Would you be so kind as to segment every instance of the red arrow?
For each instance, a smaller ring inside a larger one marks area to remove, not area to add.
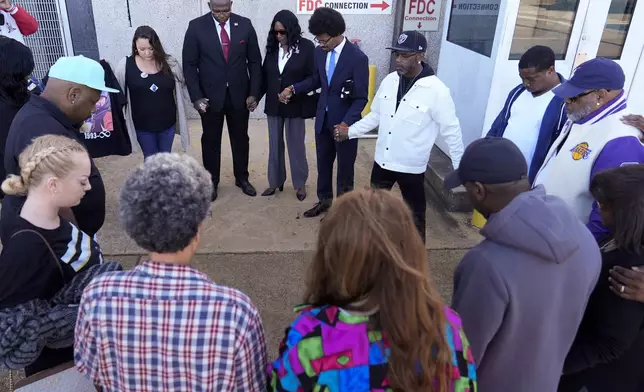
[[[386,10],[390,6],[387,2],[383,0],[382,3],[378,4],[379,3],[374,4],[370,4],[370,7],[373,8],[381,8],[382,11]]]
[[[422,23],[420,21],[417,26],[419,29],[422,27]]]

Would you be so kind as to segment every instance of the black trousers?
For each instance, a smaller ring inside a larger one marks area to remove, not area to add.
[[[412,211],[415,223],[419,233],[424,243],[426,234],[426,198],[424,186],[425,173],[416,174],[404,173],[387,170],[382,168],[374,161],[371,177],[371,181],[372,187],[390,190],[397,181],[404,200],[409,206]]]
[[[329,124],[325,115],[325,118],[321,132],[315,134],[318,178],[317,183],[317,193],[319,201],[328,201],[333,199],[333,168],[336,157],[338,161],[337,174],[337,187],[336,192],[338,197],[354,189],[354,166],[357,155],[358,140],[354,139],[338,142],[334,141],[333,133],[335,124]]]
[[[204,167],[210,172],[214,187],[218,186],[220,178],[221,152],[221,143],[224,121],[225,118],[227,124],[229,135],[233,159],[233,168],[235,179],[241,181],[247,181],[249,175],[248,171],[249,155],[249,141],[248,132],[249,112],[245,107],[242,109],[235,108],[232,103],[229,91],[227,89],[224,105],[221,111],[216,111],[209,107],[208,112],[201,114],[203,131],[201,140],[202,146],[202,154]]]

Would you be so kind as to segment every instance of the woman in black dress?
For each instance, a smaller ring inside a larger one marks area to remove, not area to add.
[[[4,36],[0,36],[0,181],[6,177],[6,173],[4,167],[4,150],[10,126],[16,114],[25,103],[29,100],[30,94],[28,87],[29,83],[28,78],[33,71],[34,67],[34,59],[31,50],[21,43],[15,40]],[[4,197],[4,193],[0,192],[0,198]]]
[[[559,392],[578,392],[584,390],[588,392],[639,392],[639,387],[644,379],[644,304],[622,298],[609,289],[609,271],[616,266],[630,268],[644,265],[644,165],[634,164],[601,172],[595,176],[591,184],[591,192],[598,203],[603,224],[611,230],[611,236],[600,244],[602,255],[602,269],[597,285],[592,293],[580,327],[565,363],[559,388]],[[623,285],[619,290],[625,290]]]
[[[306,182],[308,178],[308,167],[305,143],[305,118],[313,118],[316,106],[315,95],[294,96],[287,105],[279,102],[278,95],[284,88],[309,77],[314,73],[314,44],[301,36],[302,32],[297,17],[289,10],[282,10],[275,15],[267,38],[266,55],[263,64],[263,92],[266,96],[265,107],[268,122],[269,140],[269,150],[268,173],[269,187],[261,195],[268,196],[275,194],[276,189],[283,190],[283,186],[286,181],[285,152],[284,133],[286,133],[286,140],[289,152],[289,158],[293,185],[296,190],[296,196],[301,202],[306,196]]]
[[[128,131],[133,147],[137,140],[143,152],[144,158],[160,152],[171,152],[175,133],[180,133],[184,149],[189,148],[189,140],[187,120],[184,104],[184,86],[182,72],[177,61],[166,53],[156,32],[150,26],[141,26],[136,29],[132,42],[132,55],[124,58],[117,66],[115,73],[119,83],[126,93],[128,104],[124,111]]]

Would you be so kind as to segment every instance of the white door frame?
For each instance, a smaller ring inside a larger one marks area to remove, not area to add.
[[[632,84],[640,59],[644,45],[644,1],[639,0],[636,5],[629,27],[620,58],[615,60],[623,68],[626,78],[624,89],[628,91]],[[582,54],[587,53],[589,58],[593,58],[597,55],[600,44],[604,26],[607,21],[610,6],[613,0],[604,0],[600,1],[595,1],[590,5],[588,14],[585,20],[580,43],[579,44],[578,53]]]
[[[68,12],[65,0],[56,0],[56,3],[60,25],[62,39],[66,56],[73,56],[74,54],[73,44],[69,24]]]

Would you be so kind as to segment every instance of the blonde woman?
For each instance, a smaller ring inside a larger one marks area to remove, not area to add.
[[[182,71],[177,61],[166,54],[156,31],[148,26],[139,26],[133,35],[131,56],[122,59],[117,66],[115,74],[127,97],[128,104],[123,111],[132,146],[135,148],[137,139],[145,158],[160,152],[171,152],[174,136],[179,131],[183,148],[187,149],[190,143],[186,113],[184,103],[184,85]]]
[[[7,240],[0,256],[0,274],[2,281],[0,288],[0,308],[12,307],[35,299],[50,299],[79,272],[93,265],[102,263],[102,255],[99,245],[88,235],[82,232],[72,223],[60,217],[59,210],[77,206],[85,194],[91,187],[89,181],[91,162],[85,147],[73,139],[55,135],[37,137],[19,156],[20,175],[10,175],[2,184],[2,190],[8,195],[26,195],[26,200],[19,214],[7,224]],[[71,348],[56,350],[46,348],[35,362],[26,368],[27,376],[73,359],[73,352]]]

